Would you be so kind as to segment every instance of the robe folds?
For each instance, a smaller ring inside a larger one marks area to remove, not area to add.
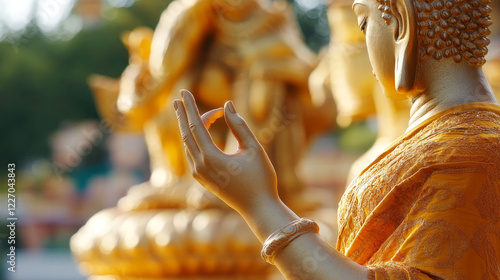
[[[347,189],[339,204],[339,235],[336,248],[343,254],[369,269],[369,279],[500,279],[500,106],[486,103],[470,103],[448,109],[428,119],[393,142],[382,154],[366,167]]]

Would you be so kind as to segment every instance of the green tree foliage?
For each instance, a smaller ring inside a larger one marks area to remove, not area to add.
[[[328,44],[330,37],[330,33],[328,21],[327,14],[326,4],[322,4],[315,7],[311,9],[302,9],[300,5],[293,1],[293,7],[295,12],[297,16],[297,20],[304,36],[304,39],[306,43],[313,51],[318,52],[326,45]],[[304,1],[311,1],[309,0],[301,0]]]

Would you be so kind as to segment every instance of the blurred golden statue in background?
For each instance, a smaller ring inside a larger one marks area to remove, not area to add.
[[[171,106],[172,100],[179,98],[179,89],[186,88],[196,91],[197,104],[201,113],[223,106],[225,101],[233,99],[269,155],[280,179],[279,189],[283,199],[298,212],[311,212],[323,207],[332,200],[329,192],[309,192],[295,171],[302,155],[314,136],[332,127],[335,119],[332,95],[328,92],[318,92],[312,95],[308,88],[308,77],[316,63],[316,58],[304,44],[290,7],[285,1],[178,0],[172,2],[164,12],[155,31],[140,27],[122,37],[130,55],[130,63],[119,80],[95,75],[90,81],[99,111],[119,132],[144,132],[151,160],[151,177],[149,181],[131,188],[128,194],[120,200],[116,208],[106,209],[93,216],[72,239],[71,247],[82,269],[93,277],[112,275],[125,279],[152,277],[156,279],[170,279],[183,276],[216,276],[243,279],[263,278],[271,271],[259,256],[260,244],[243,220],[216,197],[204,189],[192,178],[177,124],[177,118]],[[210,129],[213,140],[220,149],[230,151],[236,149],[237,141],[229,136],[225,123],[215,122]],[[222,187],[229,176],[223,173],[212,174]],[[238,172],[238,167],[228,164],[228,173]],[[323,227],[327,236],[330,225]]]
[[[410,108],[411,104],[408,100],[396,100],[388,99],[384,94],[380,85],[374,76],[369,60],[365,42],[365,37],[358,27],[356,17],[352,11],[352,0],[332,0],[328,8],[328,17],[331,33],[331,42],[319,65],[311,75],[311,87],[314,92],[325,90],[332,92],[337,106],[337,123],[342,127],[346,127],[355,122],[365,120],[375,115],[377,123],[377,137],[373,146],[352,164],[347,179],[347,184],[358,175],[367,164],[393,141],[404,133],[408,126]]]

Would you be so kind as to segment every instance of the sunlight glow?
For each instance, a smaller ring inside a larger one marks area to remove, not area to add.
[[[19,38],[25,36],[32,36],[29,31],[33,31],[32,26],[37,25],[44,34],[54,37],[59,37],[63,39],[72,37],[81,30],[82,25],[81,21],[74,17],[71,17],[71,12],[77,1],[78,0],[0,0],[0,41],[15,38]],[[53,36],[57,33],[62,33],[55,36]]]
[[[46,33],[49,33],[56,30],[59,26],[69,15],[76,1],[77,0],[37,0],[37,10],[35,15],[37,23],[42,31]]]
[[[300,8],[307,11],[307,10],[311,10],[325,4],[325,1],[323,0],[297,0],[295,1]]]
[[[24,29],[30,22],[32,18],[33,11],[35,0],[14,0],[16,1],[8,0],[0,0],[0,22],[9,29],[15,32],[18,32]]]

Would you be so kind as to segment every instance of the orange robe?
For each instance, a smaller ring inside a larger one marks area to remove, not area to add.
[[[483,103],[471,103],[446,110],[432,117],[395,141],[350,184],[339,205],[339,234],[337,249],[356,262],[369,268],[369,279],[500,279],[500,106]]]

